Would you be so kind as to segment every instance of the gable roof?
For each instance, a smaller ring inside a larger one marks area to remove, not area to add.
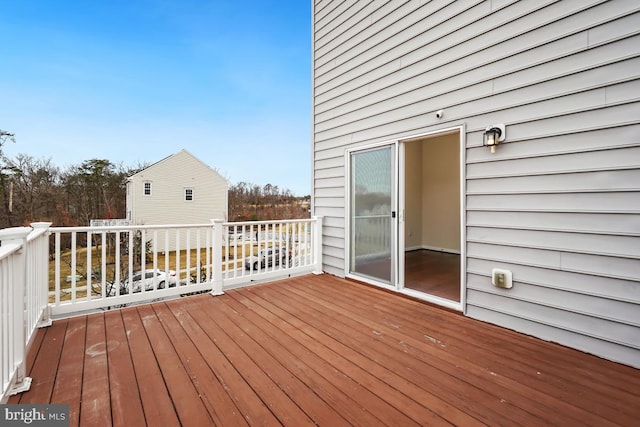
[[[145,171],[157,166],[158,165],[170,160],[170,159],[183,153],[187,155],[216,174],[226,182],[227,182],[227,179],[223,177],[220,173],[207,164],[203,162],[185,149],[183,149],[178,152],[168,156],[154,163],[132,175],[127,178],[127,180],[131,180],[138,175],[143,173]]]

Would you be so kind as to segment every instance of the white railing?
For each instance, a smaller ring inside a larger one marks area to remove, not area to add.
[[[26,376],[26,355],[38,327],[50,324],[48,305],[47,285],[48,267],[48,237],[47,230],[51,223],[34,223],[31,227],[19,227],[0,230],[0,311],[2,318],[0,324],[0,380],[2,387],[0,397],[0,403],[6,402],[9,396],[29,389],[32,379]]]
[[[317,250],[312,246],[320,239],[312,233],[320,226],[313,220],[288,220],[284,221],[241,222],[224,224],[224,234],[222,279],[225,288],[257,281],[262,281],[281,276],[318,270]]]
[[[53,248],[52,252],[53,274],[49,281],[50,303],[53,315],[64,315],[81,311],[112,307],[209,290],[213,281],[212,256],[214,230],[212,224],[196,224],[192,225],[73,227],[51,227]],[[193,273],[205,269],[205,277]]]
[[[322,217],[311,219],[231,223],[215,220],[208,224],[77,227],[50,227],[51,223],[35,223],[30,227],[19,227],[0,230],[0,344],[1,348],[0,377],[2,384],[1,404],[11,395],[28,389],[31,381],[26,375],[25,358],[36,329],[51,322],[51,317],[104,309],[203,292],[219,295],[226,289],[298,274],[322,272],[321,242]]]
[[[311,272],[321,272],[320,238],[321,234],[321,218],[314,219],[231,223],[215,220],[211,224],[83,227],[51,227],[53,239],[53,277],[49,280],[52,315],[64,315],[81,311],[117,306],[208,291],[217,296],[229,288],[282,277]]]

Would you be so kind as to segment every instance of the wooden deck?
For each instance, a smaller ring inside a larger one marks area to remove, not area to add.
[[[72,425],[92,426],[255,425],[388,426],[491,425],[633,426],[640,420],[640,371],[474,320],[461,315],[371,287],[327,275],[311,275],[230,291],[219,297],[203,295],[57,321],[50,327],[39,331],[28,361],[33,384],[29,392],[13,397],[9,403],[69,403]]]

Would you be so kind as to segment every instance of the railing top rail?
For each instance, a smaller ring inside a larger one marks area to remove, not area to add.
[[[316,218],[307,218],[305,219],[288,219],[276,220],[254,221],[232,222],[226,222],[222,225],[229,226],[235,226],[254,225],[258,225],[278,223],[293,223],[314,222]]]
[[[21,239],[26,238],[29,233],[31,232],[32,228],[30,227],[9,227],[11,228],[0,229],[0,242],[4,240],[8,240]]]
[[[192,224],[182,224],[138,225],[118,225],[96,226],[74,226],[52,227],[48,230],[52,232],[80,232],[93,231],[97,232],[108,231],[119,231],[138,230],[143,229],[147,230],[162,229],[189,228],[196,228],[211,227],[213,223],[196,223]],[[278,223],[294,223],[313,222],[316,218],[308,218],[306,219],[289,219],[277,220],[255,221],[231,222],[224,222],[223,225],[228,226],[260,225]]]
[[[0,259],[3,259],[18,251],[26,241],[27,236],[31,231],[31,227],[13,227],[0,230]]]
[[[18,251],[23,246],[20,244],[15,243],[12,243],[8,244],[3,244],[0,248],[0,260],[2,260],[8,257]]]
[[[197,224],[173,224],[151,225],[135,225],[121,226],[117,225],[109,226],[86,226],[64,227],[51,227],[51,232],[80,232],[93,231],[97,232],[106,231],[119,231],[138,230],[143,229],[147,230],[162,229],[189,228],[196,228],[211,227],[213,223],[201,223]]]

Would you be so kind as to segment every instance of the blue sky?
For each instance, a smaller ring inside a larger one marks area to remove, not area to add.
[[[10,157],[21,154],[48,159],[61,168],[90,159],[105,159],[128,166],[155,162],[184,148],[222,174],[233,184],[243,181],[261,185],[270,184],[289,189],[299,196],[310,194],[310,87],[310,1],[136,0],[55,1],[51,0],[13,0],[0,2],[0,129],[16,134],[16,143],[7,142],[2,150]]]

